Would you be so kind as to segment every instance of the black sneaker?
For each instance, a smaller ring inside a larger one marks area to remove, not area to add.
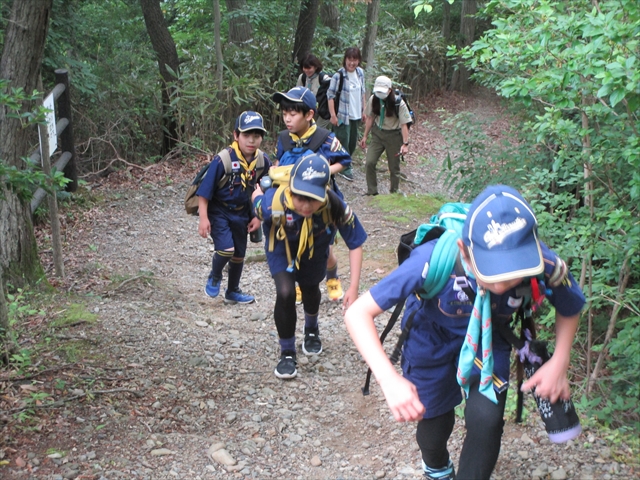
[[[351,166],[339,172],[338,173],[341,177],[351,182],[354,181],[354,176],[352,167]]]
[[[296,364],[296,352],[291,350],[286,350],[281,353],[280,360],[274,371],[275,376],[282,379],[289,379],[293,378],[297,375]]]
[[[303,353],[306,355],[316,355],[322,353],[322,343],[319,336],[319,328],[311,329],[305,328],[304,340],[302,346]]]

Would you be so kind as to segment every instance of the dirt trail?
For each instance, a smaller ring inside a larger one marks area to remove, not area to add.
[[[324,479],[421,478],[420,459],[414,439],[414,425],[394,423],[375,382],[367,398],[360,393],[366,368],[345,332],[340,307],[323,299],[319,318],[324,351],[317,359],[301,356],[297,379],[282,382],[272,374],[279,353],[272,313],[275,293],[260,246],[251,245],[240,287],[258,297],[255,305],[229,306],[203,295],[213,245],[197,236],[197,218],[184,215],[181,198],[195,166],[171,160],[146,171],[115,175],[90,187],[106,199],[67,229],[68,281],[57,286],[80,296],[97,318],[95,324],[81,323],[57,333],[75,343],[81,355],[72,360],[53,353],[39,360],[55,371],[38,376],[33,388],[53,394],[46,401],[68,399],[61,407],[37,411],[37,429],[28,430],[7,416],[2,425],[2,456],[9,464],[0,468],[1,478],[155,479],[268,478]],[[615,461],[605,442],[588,432],[571,445],[550,445],[535,412],[519,427],[509,420],[494,478],[630,478],[633,470]],[[364,173],[360,159],[353,184],[339,179],[341,189],[371,236],[366,244],[361,293],[385,275],[395,264],[393,249],[407,226],[386,219],[364,194]],[[440,160],[426,164],[424,159],[441,154],[442,136],[419,124],[412,129],[412,151],[402,169],[411,181],[400,186],[405,193],[440,193],[434,179]],[[449,95],[417,108],[431,112],[418,119],[438,126],[442,113],[437,106],[449,112],[469,108],[484,116],[501,114],[499,103],[485,95],[473,99]],[[14,408],[23,394],[20,386],[34,383],[26,380],[3,383],[2,409]],[[459,418],[449,447],[455,462],[460,451],[463,428]],[[338,245],[342,280],[348,279],[346,247]],[[388,184],[388,174],[378,175],[382,193]],[[380,329],[386,322],[387,314],[378,319]],[[45,252],[43,263],[51,262]]]

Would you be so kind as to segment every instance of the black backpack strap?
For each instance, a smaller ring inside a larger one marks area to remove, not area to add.
[[[279,133],[278,138],[283,149],[283,153],[289,151],[293,148],[291,144],[289,132],[288,130],[284,130]]]
[[[394,326],[398,319],[402,311],[405,304],[406,299],[399,302],[395,307],[389,320],[386,326],[380,336],[380,341],[382,345],[386,337],[391,330]],[[372,373],[370,367],[367,372],[365,383],[362,389],[363,396],[366,396],[370,394],[370,389],[369,389],[371,377]]]

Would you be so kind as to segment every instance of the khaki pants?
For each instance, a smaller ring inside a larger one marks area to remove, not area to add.
[[[400,129],[396,130],[382,130],[374,124],[371,130],[371,139],[367,149],[365,165],[366,172],[367,194],[371,195],[378,194],[376,167],[381,154],[386,151],[387,158],[390,175],[390,193],[398,192],[400,177],[400,158],[399,154],[402,146],[402,134]]]

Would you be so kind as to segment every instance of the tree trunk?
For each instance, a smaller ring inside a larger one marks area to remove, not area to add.
[[[247,16],[243,14],[243,13],[247,6],[246,0],[226,0],[227,10],[229,14],[229,42],[236,44],[240,44],[248,41],[253,38],[253,33],[251,25]]]
[[[322,0],[319,13],[321,24],[330,29],[334,32],[339,32],[340,24],[340,18],[339,11],[333,0]]]
[[[319,6],[319,0],[302,0],[301,4],[299,17],[295,35],[295,41],[292,56],[292,63],[299,63],[306,55],[310,53],[315,30]]]
[[[157,57],[161,79],[163,119],[163,130],[162,155],[167,154],[175,145],[178,139],[178,125],[173,112],[170,106],[172,97],[176,94],[176,87],[171,85],[178,80],[169,70],[167,66],[177,74],[179,73],[179,61],[176,47],[163,16],[159,0],[140,0],[147,31]]]
[[[368,4],[366,18],[366,27],[362,53],[364,65],[370,70],[374,65],[375,43],[377,35],[378,20],[380,7],[380,0],[373,0]]]
[[[469,46],[474,41],[476,20],[475,16],[477,12],[477,0],[466,0],[462,2],[461,17],[460,38],[459,47]],[[458,69],[454,72],[451,84],[451,89],[463,92],[468,92],[470,88],[470,83],[469,79],[470,73],[462,62],[458,62]]]
[[[442,26],[441,34],[446,43],[448,42],[450,35],[450,28],[451,24],[450,17],[451,5],[448,0],[442,0],[443,9],[443,13]]]
[[[216,75],[218,83],[218,90],[221,91],[223,87],[223,59],[221,43],[221,23],[220,4],[219,0],[213,0],[214,18],[214,39],[216,58]]]
[[[0,78],[9,80],[11,88],[20,88],[29,93],[36,89],[41,66],[53,0],[14,0],[11,15],[4,33],[4,46],[0,63]],[[30,204],[21,200],[3,184],[0,187],[0,276],[16,287],[34,281],[42,276],[42,270],[39,259],[31,219]],[[22,168],[23,164],[21,158],[28,156],[35,130],[23,128],[19,119],[8,118],[6,108],[0,107],[0,158],[7,164]],[[33,105],[26,104],[22,107],[24,112],[32,110]]]
[[[1,275],[0,277],[0,364],[8,364],[13,348],[8,334],[9,330],[8,312],[5,298],[4,283]]]

